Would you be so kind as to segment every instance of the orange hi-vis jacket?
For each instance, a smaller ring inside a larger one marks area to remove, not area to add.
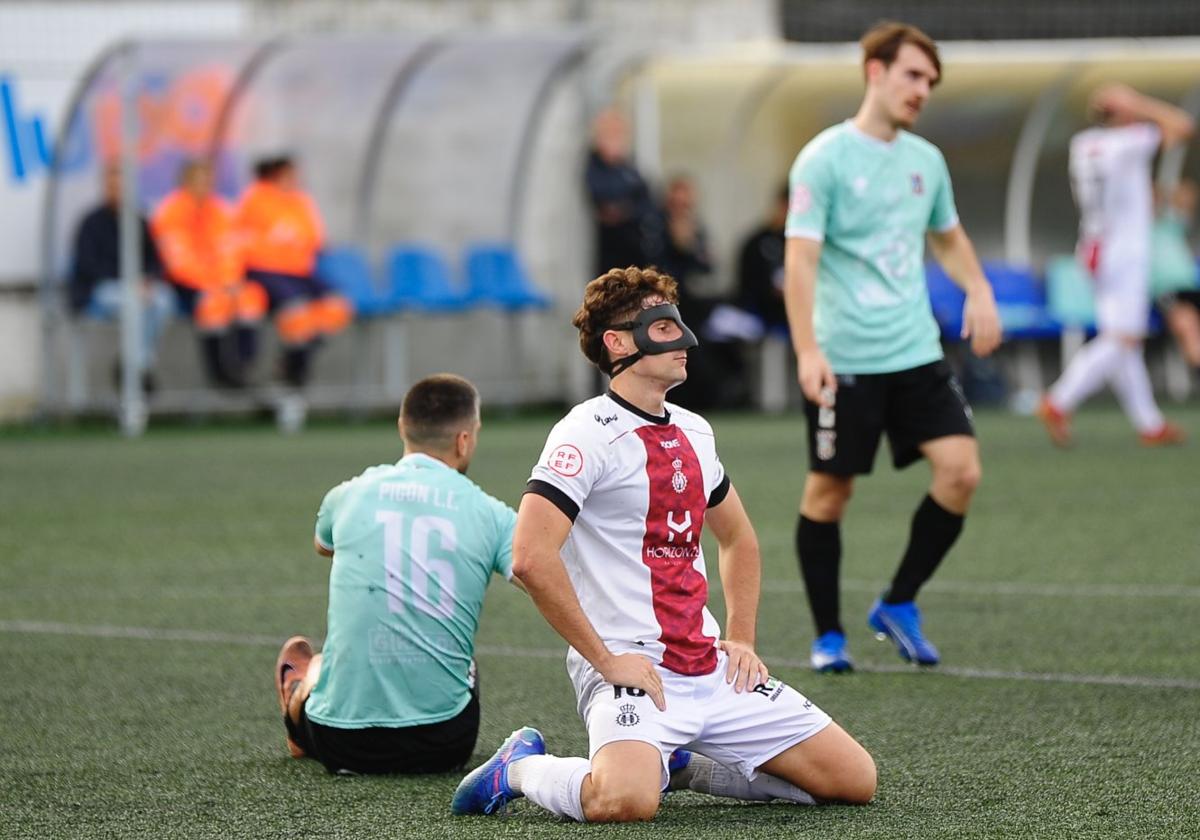
[[[233,210],[220,198],[212,195],[200,201],[185,189],[177,189],[165,198],[153,216],[151,227],[168,275],[173,282],[201,292],[235,286],[243,280],[244,270],[234,227]]]
[[[322,221],[314,201],[306,194],[298,190],[284,190],[268,182],[256,181],[244,191],[237,213],[236,223],[242,242],[246,268],[262,271],[303,277],[312,276],[324,235]]]

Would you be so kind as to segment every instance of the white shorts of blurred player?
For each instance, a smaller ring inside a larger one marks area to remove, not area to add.
[[[1097,325],[1100,332],[1140,338],[1146,336],[1150,303],[1149,294],[1149,279],[1150,259],[1144,249],[1119,243],[1104,242],[1095,276],[1096,282],[1095,296]]]
[[[663,768],[662,783],[664,790],[669,779],[668,760],[674,749],[681,748],[698,752],[744,775],[749,781],[757,777],[759,766],[829,726],[832,718],[803,695],[774,677],[753,690],[739,693],[726,680],[727,656],[719,651],[717,668],[708,675],[684,676],[659,667],[664,686],[666,711],[659,711],[649,696],[607,683],[587,661],[571,649],[566,662],[576,692],[578,708],[589,735],[589,760],[606,744],[627,740],[647,742],[660,750]]]

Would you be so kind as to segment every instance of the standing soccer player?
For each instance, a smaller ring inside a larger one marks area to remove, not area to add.
[[[698,343],[678,315],[676,281],[651,269],[613,269],[590,283],[574,320],[585,356],[611,378],[611,390],[577,406],[552,429],[520,505],[513,546],[513,570],[547,620],[570,645],[568,667],[590,742],[590,759],[547,756],[541,734],[529,727],[515,731],[493,758],[462,780],[451,807],[456,814],[493,813],[521,794],[556,814],[584,822],[644,820],[654,817],[664,785],[744,799],[836,800],[863,804],[875,793],[876,773],[870,754],[809,700],[769,674],[754,650],[761,562],[755,532],[716,453],[712,428],[702,417],[664,401],[668,390],[686,379],[687,350]],[[716,538],[728,620],[725,639],[706,606],[708,589],[700,532],[707,524]]]
[[[791,199],[785,234],[785,300],[806,408],[810,465],[801,502],[795,543],[817,632],[810,661],[816,671],[851,670],[839,605],[840,525],[857,475],[870,474],[881,435],[886,433],[896,469],[927,458],[932,470],[932,486],[913,517],[909,542],[892,583],[868,613],[869,626],[892,639],[904,660],[936,665],[939,653],[924,637],[915,598],[957,538],[982,472],[969,407],[944,358],[925,286],[924,244],[928,232],[935,256],[966,295],[963,332],[976,355],[988,355],[999,345],[1001,329],[992,292],[957,214],[945,161],[936,146],[908,132],[942,75],[936,44],[918,28],[899,23],[882,23],[861,38],[866,94],[856,117],[824,131],[802,148],[790,172]]]
[[[1186,141],[1194,131],[1193,119],[1182,109],[1140,94],[1125,85],[1108,85],[1093,93],[1090,110],[1098,124],[1075,135],[1070,143],[1069,161],[1072,189],[1080,215],[1077,255],[1096,279],[1097,337],[1081,348],[1042,402],[1038,412],[1053,443],[1062,447],[1071,444],[1070,416],[1076,407],[1106,383],[1110,384],[1144,445],[1180,444],[1185,439],[1181,429],[1165,421],[1155,401],[1143,357],[1142,344],[1147,329],[1153,216],[1151,164],[1157,151]]]

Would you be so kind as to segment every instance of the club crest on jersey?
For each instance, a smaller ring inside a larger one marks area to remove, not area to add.
[[[573,477],[581,473],[583,461],[582,454],[578,448],[569,444],[563,444],[556,448],[549,456],[547,460],[547,466],[555,472],[565,477]]]
[[[817,430],[816,437],[816,455],[818,459],[824,461],[830,460],[836,455],[836,431],[825,429]]]
[[[632,704],[624,704],[619,708],[619,712],[616,718],[616,722],[620,725],[626,727],[636,726],[640,721],[640,718],[636,711],[636,707]]]
[[[923,179],[921,173],[912,173],[911,176],[912,192],[916,195],[922,195],[924,191]]]
[[[672,466],[675,471],[672,476],[671,482],[674,490],[678,493],[683,493],[686,489],[688,485],[688,481],[686,475],[682,472],[683,462],[680,458],[672,461]]]

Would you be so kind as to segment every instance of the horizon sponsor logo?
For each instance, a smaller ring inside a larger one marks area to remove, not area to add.
[[[693,561],[700,556],[700,545],[661,545],[659,546],[648,546],[645,550],[645,558],[655,560],[686,561]]]

